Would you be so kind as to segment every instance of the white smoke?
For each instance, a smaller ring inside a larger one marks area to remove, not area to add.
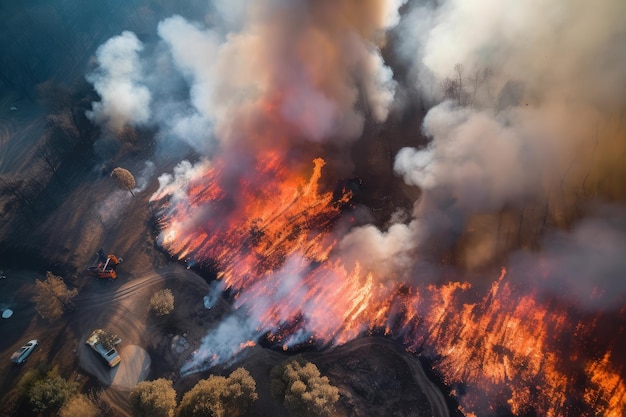
[[[199,27],[188,22],[180,16],[173,16],[161,22],[158,28],[159,35],[167,45],[172,58],[174,67],[178,69],[187,81],[189,89],[190,108],[176,111],[176,116],[164,119],[160,123],[164,129],[178,139],[188,143],[195,149],[207,155],[214,146],[211,140],[214,121],[218,114],[219,106],[214,97],[216,85],[219,81],[216,72],[217,57],[220,44],[220,37],[216,32]]]
[[[153,179],[156,168],[155,164],[151,161],[147,160],[148,161],[144,161],[144,167],[140,170],[138,175],[135,176],[136,180],[136,186],[133,190],[134,193],[138,193],[144,191]]]
[[[190,358],[181,368],[181,374],[184,375],[205,370],[217,365],[227,363],[237,357],[241,352],[246,342],[258,340],[261,334],[255,328],[251,321],[249,316],[235,313],[221,320],[217,327],[209,331],[207,335],[202,338],[200,346],[195,350]]]
[[[420,225],[416,220],[410,224],[394,224],[386,231],[382,231],[371,225],[364,226],[356,228],[343,238],[338,248],[341,253],[341,259],[349,268],[358,263],[367,271],[371,271],[380,280],[384,281],[391,280],[410,279],[413,267],[416,261],[418,241],[415,237]]]
[[[169,195],[172,202],[185,201],[189,185],[193,178],[198,177],[200,173],[209,168],[210,164],[208,161],[201,162],[194,165],[186,160],[182,160],[174,169],[173,174],[165,173],[158,177],[159,187],[156,192],[152,195],[151,200],[154,201],[159,200]]]
[[[101,101],[94,103],[90,118],[118,131],[126,124],[158,126],[160,146],[165,152],[176,149],[173,143],[182,142],[204,155],[211,156],[220,148],[237,146],[242,142],[264,147],[283,146],[285,141],[296,142],[303,139],[318,142],[354,140],[361,135],[366,114],[381,122],[385,120],[392,105],[397,85],[391,70],[382,59],[380,48],[386,30],[399,22],[398,8],[404,0],[381,0],[364,6],[345,2],[329,4],[299,0],[295,2],[268,0],[252,3],[241,0],[236,2],[215,2],[214,13],[207,22],[191,22],[180,16],[173,16],[160,22],[157,32],[163,43],[150,51],[141,63],[138,54],[144,48],[133,33],[127,31],[103,45],[99,54],[100,68],[88,77],[100,95]],[[155,69],[142,75],[142,62],[145,69]]]
[[[559,122],[556,108],[553,112],[545,106],[541,110],[526,108],[516,108],[497,113],[491,111],[462,108],[449,101],[430,109],[424,121],[423,128],[424,134],[432,140],[425,149],[403,148],[396,155],[394,169],[408,185],[418,186],[426,194],[433,190],[443,190],[453,200],[453,204],[467,212],[478,212],[486,210],[496,210],[507,204],[517,204],[529,197],[534,197],[543,192],[541,180],[548,175],[557,178],[563,162],[573,159],[572,148],[568,151],[559,147],[560,134],[566,134],[573,148],[591,133],[578,123],[559,132],[550,128],[550,124]],[[544,120],[544,114],[550,114],[550,120]]]
[[[486,68],[493,70],[494,95],[508,80],[520,80],[526,84],[529,90],[528,98],[535,99],[554,95],[581,99],[595,96],[606,102],[621,95],[614,87],[623,85],[625,75],[622,70],[626,57],[620,44],[623,39],[622,17],[626,11],[626,4],[618,0],[610,0],[595,4],[579,0],[544,2],[533,0],[520,3],[513,0],[502,1],[492,0],[448,0],[441,2],[413,2],[399,29],[399,52],[409,60],[421,93],[438,93],[439,82],[452,74],[455,64],[463,64],[468,85],[472,76]]]
[[[200,371],[221,364],[227,363],[239,355],[249,342],[256,343],[262,335],[270,331],[280,330],[274,326],[293,319],[295,314],[301,311],[307,311],[305,299],[306,289],[301,275],[297,271],[301,273],[302,257],[293,257],[287,261],[284,267],[257,284],[240,292],[234,304],[234,311],[224,319],[202,339],[200,346],[181,370],[182,374]],[[211,288],[211,293],[205,299],[205,308],[211,308],[219,294],[215,291],[220,291],[224,289],[222,281],[216,281]],[[262,323],[261,318],[276,307],[276,321]],[[304,341],[310,336],[304,332],[299,332],[304,340],[291,338],[288,342],[292,344]]]
[[[245,21],[248,9],[251,3],[251,0],[217,0],[213,2],[222,23],[233,30],[238,30]]]
[[[95,89],[101,97],[101,101],[92,103],[93,109],[86,114],[89,118],[99,124],[103,124],[116,133],[121,132],[126,125],[138,126],[146,124],[150,118],[151,93],[146,86],[141,83],[144,76],[139,54],[143,50],[143,46],[134,33],[125,30],[121,35],[109,39],[106,43],[99,47],[96,53],[98,68],[86,77],[92,83]]]

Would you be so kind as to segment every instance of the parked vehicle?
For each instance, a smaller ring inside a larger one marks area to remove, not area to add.
[[[101,248],[96,254],[95,260],[92,266],[87,268],[87,272],[91,275],[97,278],[104,279],[117,279],[117,274],[115,268],[124,260],[112,254],[106,255]]]
[[[23,364],[27,359],[38,346],[39,344],[38,340],[30,340],[22,346],[15,352],[11,355],[11,361],[17,364]]]
[[[121,342],[120,338],[102,329],[95,329],[86,341],[86,344],[102,357],[109,367],[112,368],[116,366],[120,363],[121,359],[115,347],[115,346]]]

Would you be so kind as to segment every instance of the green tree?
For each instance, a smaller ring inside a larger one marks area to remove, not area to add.
[[[17,389],[21,394],[27,395],[35,384],[37,382],[43,379],[46,375],[38,368],[31,368],[23,374],[23,375],[20,379],[17,384]]]
[[[32,299],[36,304],[35,308],[41,317],[47,319],[52,323],[61,317],[66,309],[73,308],[73,299],[78,293],[77,289],[70,290],[64,282],[62,277],[53,275],[49,270],[44,281],[36,280],[36,284],[35,294]]]
[[[173,417],[176,406],[176,392],[172,386],[172,381],[162,378],[151,381],[144,381],[135,386],[131,391],[129,397],[132,415],[135,417]]]
[[[56,411],[69,399],[78,391],[78,383],[72,381],[68,381],[59,375],[57,369],[53,369],[47,373],[46,377],[34,383],[30,389],[28,395],[30,403],[34,412],[52,411]]]
[[[159,317],[170,314],[174,307],[174,297],[170,289],[166,289],[155,292],[152,296],[149,303],[149,310],[154,316]]]
[[[331,385],[327,377],[321,375],[318,368],[312,363],[306,361],[298,356],[272,369],[271,376],[271,385],[272,395],[284,405],[290,415],[301,417],[322,417],[334,415],[335,405],[339,398],[339,391],[337,387]]]
[[[117,167],[111,172],[111,177],[115,178],[117,183],[120,188],[126,189],[134,196],[132,189],[136,186],[136,182],[134,176],[127,170],[121,167]]]
[[[238,367],[228,378],[212,375],[208,378],[200,381],[189,391],[184,395],[177,410],[177,417],[236,417],[242,415],[258,397],[256,390],[256,383],[247,370]]]
[[[63,405],[59,411],[59,417],[95,417],[99,412],[98,408],[86,395],[78,394],[68,399]]]

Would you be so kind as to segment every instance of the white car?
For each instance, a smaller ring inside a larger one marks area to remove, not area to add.
[[[39,344],[38,340],[31,340],[25,344],[12,354],[11,361],[17,364],[21,364],[26,361],[32,352],[37,348]]]
[[[95,329],[86,341],[87,346],[88,345],[104,359],[109,367],[112,368],[116,366],[120,363],[121,359],[115,348],[115,345],[119,344],[122,340],[115,336],[111,342],[111,337],[107,337],[107,332],[102,329]]]

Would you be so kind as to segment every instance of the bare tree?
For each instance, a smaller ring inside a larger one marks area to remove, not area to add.
[[[470,96],[470,105],[476,105],[476,99],[480,90],[485,90],[488,99],[491,100],[490,81],[493,75],[492,69],[488,67],[481,69],[477,70],[471,78],[470,76],[470,81],[472,88],[472,92]]]
[[[71,139],[72,143],[77,143],[80,137],[80,132],[77,126],[77,124],[72,112],[71,108],[64,108],[55,113],[49,114],[47,116],[47,120],[49,124],[59,129],[64,136]]]
[[[37,150],[36,154],[50,171],[55,176],[59,167],[62,161],[62,156],[57,148],[47,139]]]
[[[477,69],[473,76],[465,77],[465,70],[462,64],[457,63],[454,68],[454,75],[451,77],[446,77],[441,83],[441,87],[443,91],[444,98],[455,101],[460,106],[466,106],[475,105],[479,90],[485,87],[487,91],[487,95],[490,96],[489,85],[489,81],[493,74],[492,70],[489,68]]]
[[[448,77],[443,80],[441,84],[444,94],[444,98],[454,100],[460,107],[469,104],[469,94],[465,90],[464,68],[462,64],[457,63],[454,68],[454,73],[453,77]]]
[[[111,176],[116,180],[119,187],[128,190],[131,194],[131,195],[135,196],[132,190],[136,185],[136,182],[134,176],[128,170],[118,167],[112,170]]]
[[[70,290],[64,282],[62,277],[53,275],[49,270],[44,281],[36,280],[36,293],[33,297],[33,300],[36,304],[35,308],[41,317],[47,319],[52,323],[61,317],[66,309],[73,308],[73,299],[78,293],[77,289]]]

